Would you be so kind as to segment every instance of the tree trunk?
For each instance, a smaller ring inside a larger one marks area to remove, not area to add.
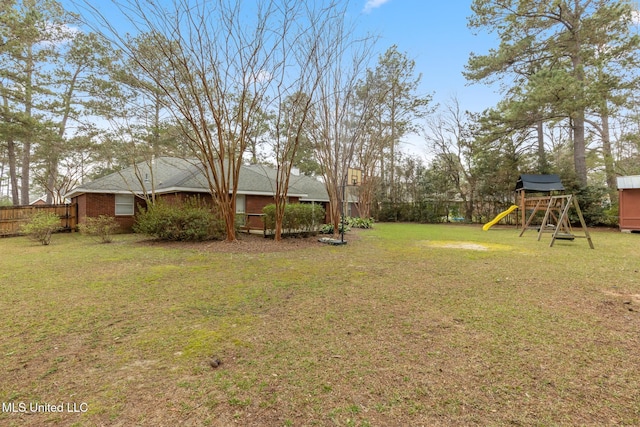
[[[581,188],[587,187],[587,170],[586,159],[585,136],[585,129],[584,110],[579,110],[577,116],[574,120],[573,129],[574,139],[573,143],[574,147],[574,166],[577,178]]]
[[[10,181],[12,201],[12,205],[16,206],[20,204],[19,195],[19,191],[17,173],[17,159],[16,154],[15,143],[13,139],[9,138],[7,141]]]
[[[612,204],[618,204],[618,195],[616,178],[614,160],[612,152],[612,147],[610,138],[609,117],[606,113],[602,115],[602,146],[605,169],[605,173],[609,196]]]
[[[337,190],[339,187],[338,183],[332,183],[327,186],[328,195],[330,200],[329,211],[329,215],[331,222],[333,226],[333,233],[334,237],[337,237],[339,233],[339,228],[341,219],[342,205],[343,201],[341,195]]]
[[[286,197],[282,196],[281,192],[276,191],[275,200],[275,231],[274,240],[278,242],[282,240],[283,222],[286,205]]]
[[[544,141],[544,125],[542,120],[539,120],[536,125],[537,134],[537,138],[538,146],[537,144],[538,158],[538,165],[539,173],[544,174],[548,173],[548,165]]]
[[[31,145],[30,138],[26,136],[23,146],[23,150],[21,170],[20,204],[24,205],[28,205],[30,201],[30,155]]]
[[[51,204],[55,202],[54,197],[55,199],[55,187],[58,175],[57,166],[58,161],[56,158],[55,160],[51,159],[50,161],[49,168],[47,175],[46,201],[47,204]]]
[[[579,40],[574,40],[571,55],[574,75],[576,80],[580,86],[576,95],[575,100],[577,106],[572,116],[573,120],[574,168],[581,188],[587,187],[587,171],[586,158],[585,135],[585,107],[582,106],[585,96],[583,85],[585,80],[582,57],[580,53],[581,49],[581,45]],[[575,33],[579,35],[580,25],[574,28]]]
[[[361,218],[371,218],[371,204],[373,199],[373,195],[375,182],[374,178],[370,178],[368,173],[363,173],[363,179],[358,190],[358,207],[359,213]]]
[[[235,198],[227,197],[221,205],[221,215],[223,218],[225,224],[226,242],[236,242],[237,240],[235,226]]]
[[[20,204],[17,168],[17,157],[15,140],[11,137],[7,137],[7,152],[9,167],[9,183],[11,190],[12,203],[15,207]],[[7,95],[3,96],[4,115],[3,119],[7,122],[9,122],[9,118],[7,117],[9,110],[9,105]]]
[[[34,131],[33,124],[31,124],[30,128],[24,137],[22,159],[21,172],[21,204],[25,205],[29,205],[30,181],[30,164],[32,140]],[[25,115],[28,119],[32,119],[33,88],[32,84],[34,69],[33,50],[31,45],[27,50],[26,64],[25,93]]]
[[[390,199],[395,208],[396,197],[395,196],[395,148],[396,142],[395,119],[395,110],[394,105],[392,105],[391,118],[391,125],[390,123],[391,131],[390,160],[390,166],[389,175],[390,179],[389,183],[390,191]],[[391,93],[393,97],[392,104],[395,99],[395,94]]]

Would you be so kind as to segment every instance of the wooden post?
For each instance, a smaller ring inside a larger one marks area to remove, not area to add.
[[[520,190],[520,200],[521,220],[522,227],[524,228],[524,227],[526,220],[526,207],[525,202],[526,204],[525,192],[524,190]]]

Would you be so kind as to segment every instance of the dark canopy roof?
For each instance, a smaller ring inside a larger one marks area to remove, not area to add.
[[[558,175],[554,174],[546,175],[522,174],[519,178],[516,184],[515,191],[523,191],[540,192],[563,191],[565,189]]]

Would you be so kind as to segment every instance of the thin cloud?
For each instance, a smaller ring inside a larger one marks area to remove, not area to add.
[[[364,14],[365,13],[369,13],[374,9],[379,7],[388,2],[390,0],[367,0],[367,1],[363,9]]]
[[[74,39],[77,35],[81,33],[80,29],[66,24],[62,24],[51,22],[46,22],[44,28],[44,34],[46,34],[46,38],[39,43],[46,46],[57,46],[69,42]]]

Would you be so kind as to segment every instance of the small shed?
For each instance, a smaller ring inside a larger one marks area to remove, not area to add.
[[[633,176],[627,176],[617,177],[617,185],[619,193],[619,227],[621,231],[631,232],[632,231],[640,231],[640,174]]]

